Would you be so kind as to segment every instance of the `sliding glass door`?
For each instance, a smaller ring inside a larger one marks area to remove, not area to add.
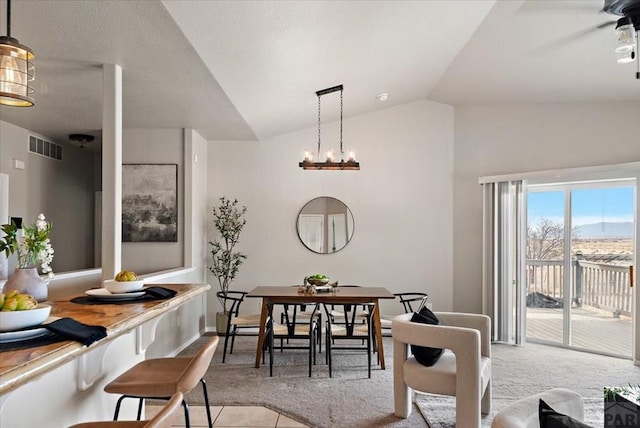
[[[632,356],[632,289],[630,283],[633,268],[635,183],[628,181],[603,181],[550,185],[530,185],[527,189],[526,311],[526,340],[545,342],[594,352],[628,357]]]

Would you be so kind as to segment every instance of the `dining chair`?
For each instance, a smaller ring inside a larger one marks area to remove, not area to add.
[[[326,350],[326,359],[329,366],[329,375],[332,377],[333,350],[361,350],[367,352],[368,366],[368,377],[371,378],[371,361],[373,337],[372,326],[372,317],[374,308],[374,304],[364,304],[364,310],[360,313],[365,315],[358,315],[359,311],[347,304],[335,305],[337,304],[323,304],[327,319],[325,348]],[[343,313],[345,317],[337,318],[331,314],[335,311]],[[337,345],[336,341],[340,342],[343,341],[341,345]]]
[[[308,357],[309,377],[311,377],[312,369],[312,364],[316,364],[316,348],[318,329],[318,323],[315,312],[319,309],[315,302],[309,302],[300,304],[274,303],[268,305],[269,317],[267,328],[268,344],[270,360],[270,376],[273,376],[273,369],[275,342],[278,338],[280,343],[279,349],[282,353],[284,349],[304,349],[308,350]],[[283,323],[278,323],[274,322],[273,312],[274,306],[282,306],[284,316]],[[305,321],[298,319],[299,305],[305,305],[311,309],[311,313],[305,316]]]
[[[400,293],[393,293],[400,301],[403,306],[405,313],[410,313],[414,312],[419,309],[414,309],[412,305],[422,305],[425,300],[429,297],[427,293],[419,292],[404,292]]]
[[[104,389],[106,393],[122,394],[117,401],[114,417],[114,421],[118,419],[121,403],[124,398],[139,398],[137,420],[140,420],[144,399],[168,399],[178,392],[185,394],[195,388],[199,382],[202,386],[204,399],[209,425],[209,428],[213,428],[206,383],[204,376],[210,364],[219,340],[218,336],[214,336],[206,342],[194,356],[189,357],[158,358],[141,361],[106,385]],[[183,397],[182,404],[184,411],[186,428],[190,428],[190,421],[188,404]]]
[[[353,316],[352,311],[355,311],[355,318],[362,324],[364,324],[366,320],[370,315],[367,304],[361,305],[357,305],[347,304],[341,305],[329,304],[328,306],[331,308],[330,315],[334,324],[346,324],[345,318]],[[347,288],[348,287],[362,287],[359,285],[340,285],[339,287]],[[362,309],[358,309],[359,306]]]
[[[225,363],[229,338],[231,336],[231,343],[228,354],[232,354],[235,341],[236,335],[249,336],[259,336],[260,321],[261,317],[260,313],[240,314],[240,307],[243,302],[247,292],[241,291],[218,291],[216,294],[219,299],[232,303],[227,313],[227,319],[226,332],[224,341],[222,362]]]
[[[297,306],[296,322],[304,324],[308,324],[309,318],[313,315],[317,321],[316,325],[318,330],[317,335],[316,342],[318,346],[318,353],[322,353],[322,312],[320,311],[317,302],[310,305],[309,304],[295,305],[288,305],[286,312],[290,319],[292,319],[294,314],[293,311],[295,306]],[[285,324],[285,311],[283,310],[280,315],[280,324]],[[301,287],[298,285],[293,285],[290,287]],[[315,311],[311,308],[315,305]]]
[[[99,421],[85,422],[72,425],[68,428],[171,428],[173,420],[183,401],[183,394],[180,392],[176,392],[169,400],[167,404],[153,417],[147,420],[129,421]]]

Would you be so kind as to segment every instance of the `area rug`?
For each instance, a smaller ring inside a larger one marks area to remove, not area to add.
[[[233,354],[222,364],[222,338],[206,377],[212,405],[259,405],[272,409],[312,427],[325,428],[340,427],[428,427],[424,414],[434,428],[455,427],[455,398],[434,395],[418,394],[410,417],[406,419],[395,418],[393,411],[392,339],[385,336],[386,371],[374,366],[371,379],[367,378],[367,354],[345,351],[334,351],[333,377],[329,378],[328,368],[324,361],[324,354],[319,354],[312,376],[308,378],[307,353],[299,350],[286,350],[282,353],[276,352],[274,360],[274,376],[270,378],[268,363],[258,369],[254,368],[256,337],[242,337],[237,339]],[[581,394],[585,400],[585,421],[594,427],[603,427],[603,386],[640,383],[640,368],[633,365],[631,361],[536,344],[515,347],[509,345],[493,344],[492,349],[493,397],[491,414],[482,418],[482,427],[489,427],[495,414],[510,403],[520,398],[556,387],[571,389]],[[197,389],[187,395],[188,403],[203,404],[201,391]],[[200,338],[180,355],[193,355],[207,338]]]

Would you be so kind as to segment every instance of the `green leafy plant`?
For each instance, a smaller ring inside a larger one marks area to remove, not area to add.
[[[7,257],[16,252],[18,253],[18,267],[23,269],[26,268],[34,268],[39,264],[43,273],[51,273],[51,269],[50,265],[53,259],[54,251],[50,243],[49,237],[52,227],[43,214],[40,213],[35,223],[31,226],[24,226],[22,236],[18,236],[18,228],[15,222],[2,225],[1,229],[5,236],[0,241],[0,252],[4,252]]]
[[[221,197],[219,206],[213,208],[213,213],[214,225],[220,236],[217,240],[209,241],[211,249],[212,263],[208,268],[217,280],[221,291],[226,295],[229,289],[230,284],[236,277],[240,266],[247,257],[245,254],[237,251],[234,252],[234,248],[238,242],[240,234],[246,223],[244,216],[247,210],[246,206],[240,206],[237,199],[231,200],[225,197]],[[226,298],[218,298],[226,314],[227,311]]]
[[[635,400],[636,403],[640,403],[640,384],[634,385],[630,383],[626,386],[618,387],[604,387],[604,395],[605,399],[613,401],[616,395],[621,395],[627,398]]]

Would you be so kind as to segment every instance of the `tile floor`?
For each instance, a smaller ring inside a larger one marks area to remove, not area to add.
[[[260,406],[210,406],[211,413],[215,428],[231,427],[254,428],[303,428],[307,426],[274,411]],[[192,428],[208,427],[206,411],[205,406],[190,406],[190,423]],[[145,409],[146,418],[149,419],[159,411],[162,407],[157,405],[147,405]],[[177,428],[185,426],[183,410],[176,415],[176,418],[172,426]]]

